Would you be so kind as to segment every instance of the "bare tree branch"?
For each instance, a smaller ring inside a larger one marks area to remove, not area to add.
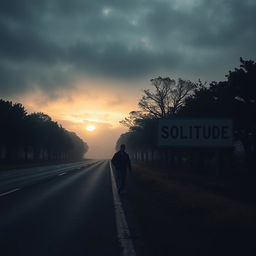
[[[144,90],[144,96],[140,99],[139,104],[140,109],[145,112],[153,115],[157,118],[169,118],[171,114],[175,114],[184,103],[185,98],[190,95],[192,91],[196,88],[196,84],[192,83],[191,81],[187,80],[178,79],[178,83],[174,79],[158,77],[150,80],[154,88],[154,92],[149,90],[150,89]]]

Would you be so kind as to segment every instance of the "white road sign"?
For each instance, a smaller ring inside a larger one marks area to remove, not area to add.
[[[232,120],[228,119],[168,119],[159,121],[158,134],[158,146],[184,147],[231,147],[233,142],[233,127]]]

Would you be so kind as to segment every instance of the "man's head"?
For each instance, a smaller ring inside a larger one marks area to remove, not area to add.
[[[120,151],[125,151],[125,144],[121,144],[120,149]]]

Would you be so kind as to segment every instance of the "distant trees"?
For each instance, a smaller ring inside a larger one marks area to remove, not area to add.
[[[67,131],[56,122],[52,121],[51,117],[43,113],[36,113],[28,114],[23,106],[18,103],[13,103],[9,101],[0,100],[0,118],[1,122],[0,129],[0,161],[3,162],[24,161],[63,160],[68,160],[81,159],[88,150],[88,145],[84,142],[74,133]]]
[[[156,146],[156,137],[157,125],[157,121],[155,118],[149,117],[144,116],[139,119],[134,120],[134,125],[130,127],[129,131],[126,133],[121,135],[116,144],[116,149],[119,149],[121,144],[126,144],[128,152],[131,154],[137,154],[137,152],[145,152],[145,156],[141,156],[141,157],[148,158],[152,157],[153,151]],[[133,157],[137,158],[137,155]]]
[[[150,80],[153,86],[153,90],[148,89],[144,90],[144,94],[139,101],[138,105],[141,110],[135,111],[131,111],[128,117],[119,122],[129,128],[129,132],[120,139],[118,140],[117,147],[118,147],[120,141],[125,140],[129,145],[129,141],[137,141],[134,143],[129,147],[135,149],[142,148],[146,149],[150,148],[154,148],[156,145],[156,138],[157,120],[163,118],[167,119],[177,114],[181,107],[183,106],[186,99],[193,91],[198,85],[190,81],[179,78],[177,82],[174,79],[158,77]]]
[[[117,149],[123,143],[127,144],[127,148],[130,153],[135,154],[134,157],[136,158],[149,160],[160,156],[156,156],[159,152],[156,147],[157,120],[162,118],[167,119],[177,114],[180,109],[184,104],[185,100],[193,91],[198,85],[188,80],[184,80],[180,78],[177,82],[174,79],[158,77],[158,78],[150,79],[154,90],[143,90],[144,94],[139,101],[138,105],[140,109],[139,111],[132,111],[128,117],[119,122],[129,128],[129,132],[121,136],[117,142]]]
[[[120,122],[129,128],[129,131],[121,136],[117,142],[117,146],[122,143],[126,143],[128,152],[138,159],[153,159],[152,154],[156,154],[158,159],[168,158],[170,154],[167,150],[161,150],[156,148],[157,121],[163,118],[167,119],[173,117],[229,118],[233,118],[235,133],[245,146],[246,152],[246,156],[250,166],[255,165],[256,153],[256,63],[251,60],[245,60],[241,58],[241,63],[240,67],[228,72],[226,81],[212,82],[209,84],[200,82],[194,83],[186,80],[178,79],[178,81],[168,78],[163,78],[159,77],[151,80],[154,91],[148,90],[144,90],[144,94],[138,104],[140,111],[132,111],[128,117]]]

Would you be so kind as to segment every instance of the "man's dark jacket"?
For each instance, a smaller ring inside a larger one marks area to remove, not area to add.
[[[112,163],[115,167],[115,168],[120,169],[127,169],[127,167],[130,171],[131,169],[131,164],[129,156],[126,152],[122,151],[117,151],[119,152],[115,153],[111,161]]]

